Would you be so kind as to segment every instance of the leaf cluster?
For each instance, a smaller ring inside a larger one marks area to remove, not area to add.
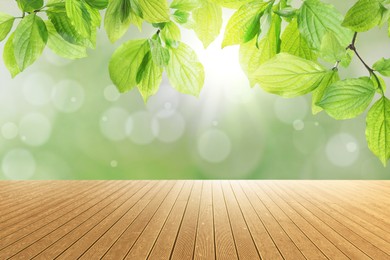
[[[252,86],[258,85],[265,91],[289,98],[312,93],[312,110],[315,115],[323,110],[332,117],[338,120],[350,119],[365,113],[375,98],[375,104],[368,110],[366,135],[369,148],[385,165],[390,157],[390,101],[385,95],[385,82],[380,76],[390,77],[390,58],[382,58],[371,67],[366,63],[356,48],[357,34],[390,22],[390,0],[358,0],[344,16],[333,6],[318,0],[304,0],[299,8],[294,8],[289,0],[172,0],[169,5],[167,0],[16,0],[22,15],[18,17],[0,12],[0,41],[6,40],[3,55],[4,62],[13,77],[23,71],[38,59],[46,46],[58,55],[70,59],[79,59],[87,56],[87,48],[96,48],[96,32],[103,20],[108,39],[114,43],[123,37],[132,24],[142,30],[143,23],[148,23],[156,27],[156,33],[149,38],[132,40],[123,43],[114,53],[109,63],[110,78],[122,93],[137,88],[145,101],[157,92],[165,70],[173,88],[182,93],[198,96],[204,84],[204,69],[195,52],[181,40],[181,28],[193,30],[206,49],[222,31],[222,7],[236,9],[226,26],[221,48],[233,45],[240,45],[240,63]],[[339,67],[348,67],[353,58],[358,59],[367,70],[368,75],[357,78],[340,79],[338,72]]]

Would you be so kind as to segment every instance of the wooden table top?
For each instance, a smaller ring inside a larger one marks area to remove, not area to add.
[[[390,181],[218,181],[179,180],[175,181],[0,181],[0,259],[171,259],[352,259],[390,259]]]

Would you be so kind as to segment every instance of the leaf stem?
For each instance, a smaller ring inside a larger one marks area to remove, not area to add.
[[[349,49],[353,51],[366,69],[367,69],[370,75],[374,76],[375,80],[376,80],[379,87],[383,97],[384,95],[384,91],[381,83],[378,77],[375,72],[375,70],[370,67],[363,59],[360,55],[356,48],[355,44],[357,39],[357,32],[355,32],[351,43],[346,49]]]

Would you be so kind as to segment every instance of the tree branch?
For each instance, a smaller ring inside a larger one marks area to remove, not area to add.
[[[380,81],[378,77],[375,72],[375,70],[368,65],[363,59],[358,52],[355,45],[357,38],[357,32],[355,32],[351,43],[346,49],[348,50],[349,49],[353,51],[364,66],[368,71],[370,75],[370,76],[374,76],[375,80],[376,80],[379,87],[382,93],[382,95],[384,95],[384,91]]]

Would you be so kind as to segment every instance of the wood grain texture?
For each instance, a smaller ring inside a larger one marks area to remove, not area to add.
[[[390,259],[390,181],[192,181],[166,181],[0,181],[0,259],[181,259],[372,259]]]

